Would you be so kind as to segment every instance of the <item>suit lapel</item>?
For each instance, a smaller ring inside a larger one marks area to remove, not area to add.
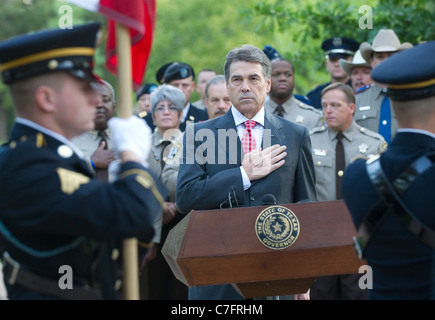
[[[268,112],[265,112],[264,132],[263,134],[262,145],[262,149],[264,149],[270,146],[277,144],[283,144],[282,142],[282,138],[280,134],[280,130],[282,129],[282,125],[275,116]]]
[[[217,135],[217,139],[216,157],[219,162],[223,161],[222,156],[223,152],[225,152],[225,163],[227,164],[240,165],[242,161],[242,150],[240,138],[238,137],[237,130],[234,119],[231,112],[229,111],[216,119],[215,128],[216,129],[215,134]],[[218,133],[220,129],[224,129],[226,131],[221,133],[221,138]],[[224,134],[226,135],[225,139],[223,138]]]

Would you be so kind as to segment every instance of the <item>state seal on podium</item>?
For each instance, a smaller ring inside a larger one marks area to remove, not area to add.
[[[278,250],[290,247],[298,238],[300,231],[300,224],[295,214],[287,208],[282,206],[275,205],[266,208],[257,217],[255,224],[255,231],[258,239],[263,245],[271,249]]]

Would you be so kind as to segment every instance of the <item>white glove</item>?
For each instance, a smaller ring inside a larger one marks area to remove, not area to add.
[[[120,160],[118,159],[116,159],[109,164],[108,169],[109,182],[112,183],[117,180],[119,175],[121,164]]]
[[[112,133],[113,148],[118,154],[122,151],[131,151],[135,153],[141,161],[144,166],[148,167],[147,157],[150,151],[151,135],[151,130],[144,120],[132,115],[130,118],[125,119],[114,117],[109,120],[108,125]]]

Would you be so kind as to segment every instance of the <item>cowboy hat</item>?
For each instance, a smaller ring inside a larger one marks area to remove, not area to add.
[[[371,65],[362,58],[360,50],[357,50],[357,51],[354,56],[352,62],[350,62],[344,59],[339,59],[339,63],[342,69],[350,76],[352,71],[353,66],[354,67],[364,67],[371,68]]]
[[[370,59],[373,52],[393,52],[405,50],[413,47],[412,43],[406,42],[401,44],[399,39],[395,33],[392,29],[381,29],[375,37],[373,41],[372,47],[368,42],[363,42],[360,47],[361,54],[365,61],[370,63]]]

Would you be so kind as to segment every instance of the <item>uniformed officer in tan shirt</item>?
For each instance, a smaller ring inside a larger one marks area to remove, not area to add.
[[[327,201],[339,199],[336,193],[336,180],[343,176],[344,170],[336,170],[336,146],[339,133],[343,135],[342,141],[344,152],[344,165],[348,165],[354,159],[358,157],[368,157],[385,150],[387,146],[383,137],[379,134],[357,125],[353,119],[353,113],[355,109],[355,96],[352,88],[342,83],[334,83],[322,90],[322,108],[327,125],[310,130],[310,134],[316,177],[316,188],[319,201]],[[358,285],[359,275],[338,276],[324,277],[317,278],[315,283],[311,290],[311,298],[315,300],[331,299],[335,300],[344,299],[366,299],[366,292],[360,289]]]
[[[98,100],[99,102],[96,107],[97,111],[94,121],[95,128],[93,129],[73,138],[72,141],[80,150],[83,154],[84,159],[88,162],[90,167],[96,172],[98,178],[102,180],[113,180],[108,171],[109,164],[117,158],[112,147],[112,134],[108,126],[108,122],[114,115],[116,108],[115,92],[113,86],[108,82],[101,79],[101,83],[95,83],[92,85],[99,94]]]
[[[151,249],[143,264],[147,266],[146,270],[140,277],[142,289],[148,292],[147,299],[154,300],[171,299],[182,300],[187,299],[187,287],[174,276],[162,254],[161,249],[168,233],[173,226],[181,220],[183,216],[179,212],[175,204],[175,192],[180,158],[182,154],[182,142],[183,134],[179,129],[183,116],[183,110],[185,102],[185,95],[181,90],[171,85],[163,84],[151,93],[151,100],[152,108],[151,113],[155,128],[151,138],[151,151],[148,157],[149,168],[164,184],[168,190],[168,197],[163,204],[161,219],[154,222],[160,225],[161,232],[153,240],[154,245]]]
[[[269,99],[266,100],[264,106],[266,111],[280,116],[290,121],[304,126],[310,129],[323,125],[323,117],[322,112],[296,99],[293,94],[294,84],[294,69],[292,64],[288,60],[281,58],[275,58],[272,63],[271,88],[269,94]]]
[[[388,126],[387,134],[383,134],[388,143],[397,131],[397,123],[396,118],[392,109],[390,109],[390,116],[381,119],[381,108],[384,98],[387,99],[385,93],[385,87],[375,82],[373,84],[363,87],[356,91],[356,105],[354,118],[357,123],[375,132],[382,132],[382,126]],[[363,42],[360,46],[360,52],[365,61],[369,63],[373,69],[386,59],[395,53],[412,47],[412,44],[406,42],[401,44],[399,39],[392,29],[381,29],[374,39],[372,46],[367,42]]]

